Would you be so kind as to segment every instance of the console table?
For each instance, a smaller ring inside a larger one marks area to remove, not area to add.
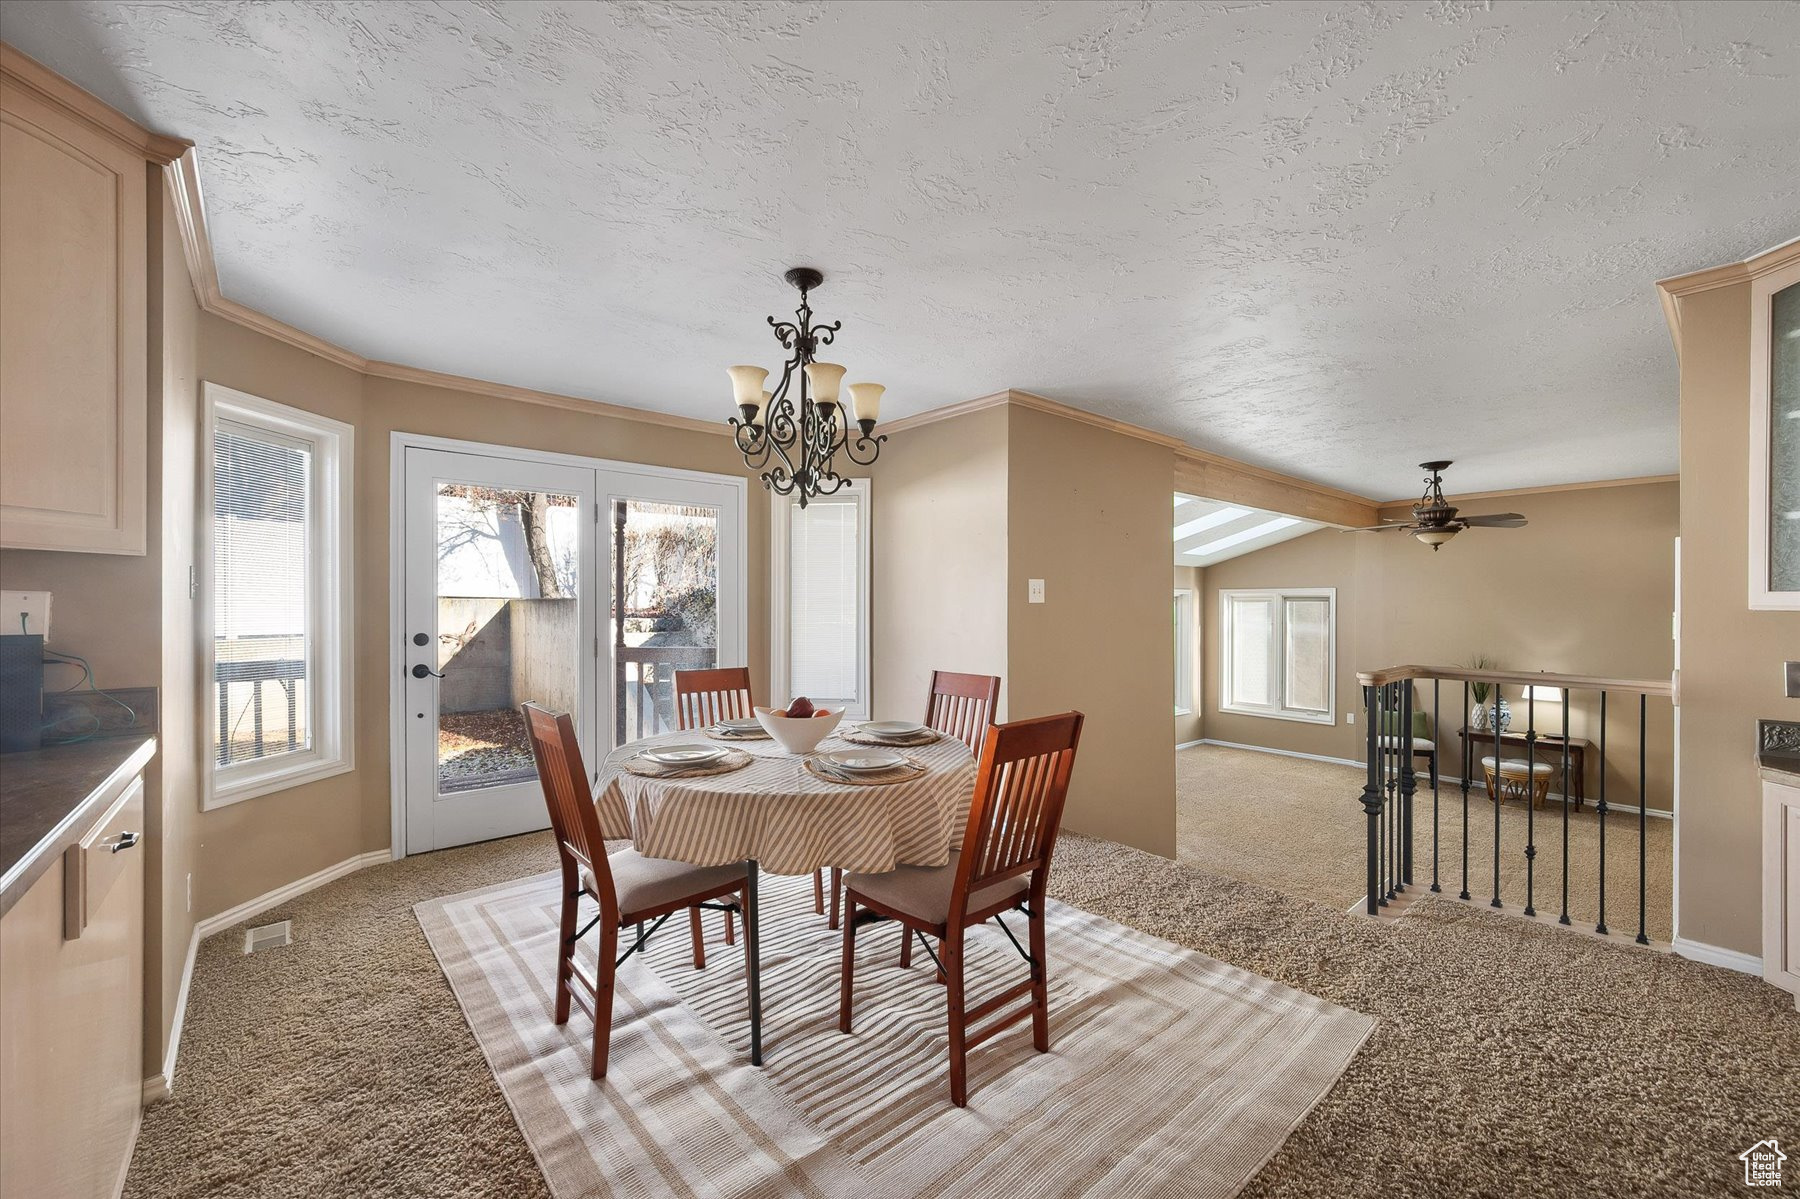
[[[1572,737],[1567,740],[1572,798],[1579,810],[1585,803],[1585,753],[1593,744],[1585,738]],[[1534,758],[1559,769],[1565,741],[1559,736],[1540,733],[1535,738]],[[1478,762],[1482,751],[1491,753],[1496,739],[1492,730],[1472,730],[1465,726],[1458,730],[1460,736],[1471,742]],[[1523,751],[1528,744],[1524,732],[1509,730],[1501,733],[1498,739],[1503,751],[1509,749]]]

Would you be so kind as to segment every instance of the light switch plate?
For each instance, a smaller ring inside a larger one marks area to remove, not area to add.
[[[1045,581],[1041,579],[1029,579],[1028,584],[1028,602],[1035,604],[1045,603]]]
[[[1785,694],[1787,698],[1800,698],[1800,661],[1785,661],[1784,668]]]
[[[9,635],[25,633],[43,636],[49,642],[51,592],[5,591],[0,593],[0,632]]]

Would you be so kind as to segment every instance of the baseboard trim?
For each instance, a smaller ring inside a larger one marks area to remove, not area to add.
[[[201,940],[319,887],[363,868],[392,860],[390,850],[384,848],[352,857],[247,901],[199,922],[196,927],[196,936]]]
[[[1204,745],[1209,743],[1205,738],[1201,739],[1177,743],[1175,749],[1179,751]]]
[[[1306,753],[1244,743],[1238,743],[1208,738],[1203,738],[1198,744],[1229,748],[1360,768],[1366,764],[1356,760]]]
[[[1677,955],[1696,961],[1752,975],[1759,978],[1763,976],[1763,962],[1760,956],[1730,950],[1725,948],[1676,936],[1670,945]]]
[[[176,1000],[173,1020],[161,1072],[144,1079],[142,1085],[142,1103],[147,1106],[167,1100],[172,1094],[181,1036],[199,943],[205,938],[335,880],[369,866],[392,861],[391,850],[385,849],[358,855],[335,864],[196,923],[191,934]]]

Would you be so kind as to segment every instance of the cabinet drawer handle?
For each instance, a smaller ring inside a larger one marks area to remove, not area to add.
[[[133,847],[139,843],[140,837],[139,833],[126,831],[119,834],[117,836],[102,843],[108,847],[111,853],[116,853]]]

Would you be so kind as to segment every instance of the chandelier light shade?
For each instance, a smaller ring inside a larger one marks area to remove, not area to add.
[[[852,412],[847,414],[840,399],[846,368],[840,364],[815,360],[818,349],[831,344],[842,322],[814,325],[807,295],[824,281],[821,271],[798,266],[787,271],[784,278],[802,293],[794,321],[767,320],[787,356],[774,389],[764,389],[770,371],[753,365],[728,366],[738,415],[729,420],[735,443],[749,468],[758,472],[766,488],[782,495],[797,495],[802,508],[813,498],[838,492],[847,482],[836,470],[837,454],[862,467],[874,463],[887,436],[874,436],[884,386],[871,382],[848,383]]]

